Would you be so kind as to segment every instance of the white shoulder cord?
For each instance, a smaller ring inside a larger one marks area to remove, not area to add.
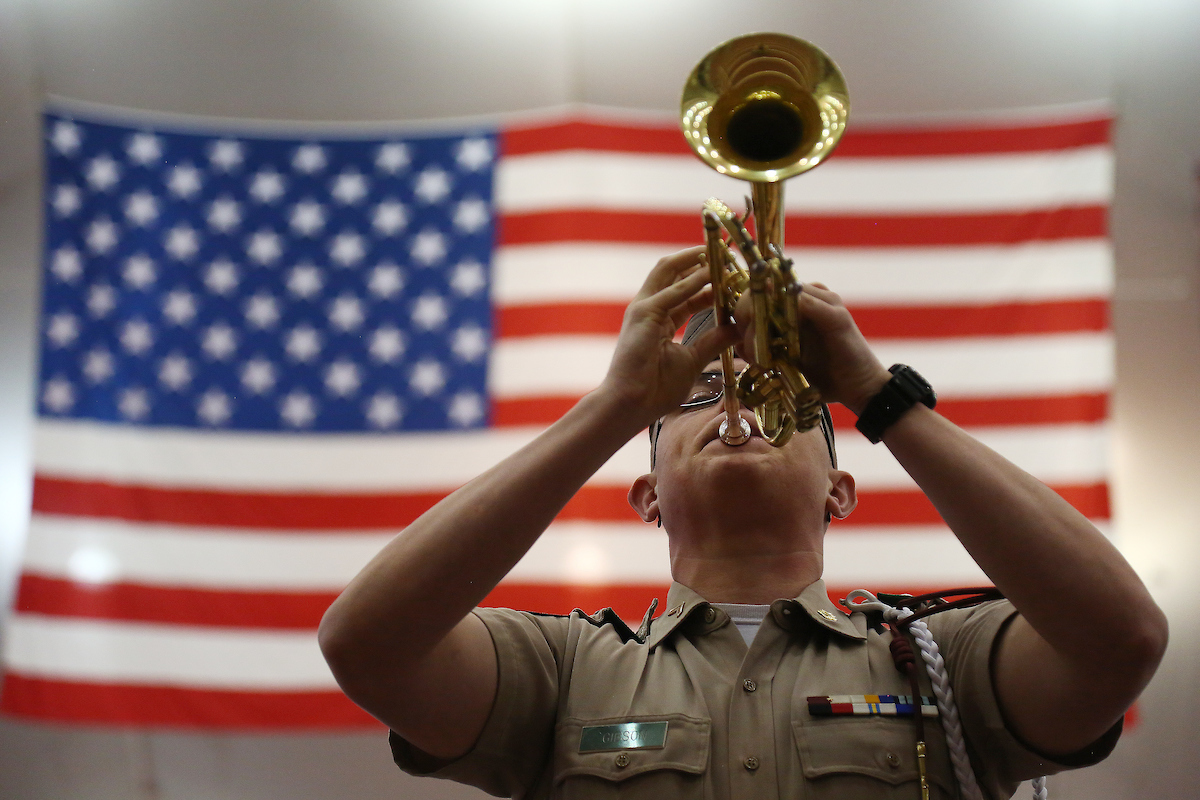
[[[924,621],[916,620],[907,626],[912,633],[920,651],[932,684],[953,768],[963,800],[982,800],[982,795],[970,764],[961,723],[950,682],[938,647]],[[914,614],[910,609],[892,607],[880,601],[872,594],[864,590],[854,590],[846,596],[845,604],[852,610],[879,611],[887,622],[901,622]],[[1045,776],[1032,780],[1033,800],[1048,800]],[[914,706],[920,701],[914,697]]]

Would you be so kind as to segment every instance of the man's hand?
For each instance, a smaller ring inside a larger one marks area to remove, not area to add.
[[[873,353],[839,295],[818,282],[803,285],[797,300],[799,313],[802,354],[801,369],[805,376],[819,391],[826,402],[839,402],[857,414],[892,376]],[[735,316],[741,339],[741,351],[747,355],[753,352],[754,327],[755,323],[750,293],[746,292],[736,305]]]
[[[708,269],[702,263],[703,247],[694,247],[660,259],[626,311],[615,353],[601,390],[620,398],[625,408],[637,410],[642,425],[648,425],[680,404],[701,370],[724,348],[734,343],[737,335],[733,327],[720,327],[706,332],[687,345],[674,342],[673,335],[693,314],[712,303]]]

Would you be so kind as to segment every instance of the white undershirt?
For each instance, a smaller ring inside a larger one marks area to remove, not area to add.
[[[748,646],[751,644],[763,620],[770,609],[770,605],[744,604],[712,603],[712,605],[720,609],[729,615]]]

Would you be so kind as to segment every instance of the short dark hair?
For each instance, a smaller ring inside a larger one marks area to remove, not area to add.
[[[714,309],[707,308],[693,314],[686,325],[682,339],[683,344],[689,343],[703,332],[716,326]],[[820,415],[819,424],[826,443],[832,466],[837,469],[837,462],[834,430],[830,411],[828,405],[822,401],[820,405]],[[662,417],[649,426],[651,469],[654,469],[656,458],[656,444],[663,422]]]

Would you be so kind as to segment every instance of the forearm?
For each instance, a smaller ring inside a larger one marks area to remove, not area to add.
[[[607,394],[595,391],[531,443],[441,501],[397,536],[355,577],[327,612],[321,626],[322,644],[328,655],[348,651],[360,658],[418,661],[488,594],[530,548],[560,510],[595,471],[643,426]]]
[[[1165,636],[1164,618],[1139,578],[1115,547],[1080,513],[1048,487],[932,411],[918,404],[886,431],[883,441],[921,488],[974,559],[1044,640],[1062,656],[1079,664],[1096,663],[1098,655],[1126,645],[1130,654],[1143,653],[1158,636]]]

